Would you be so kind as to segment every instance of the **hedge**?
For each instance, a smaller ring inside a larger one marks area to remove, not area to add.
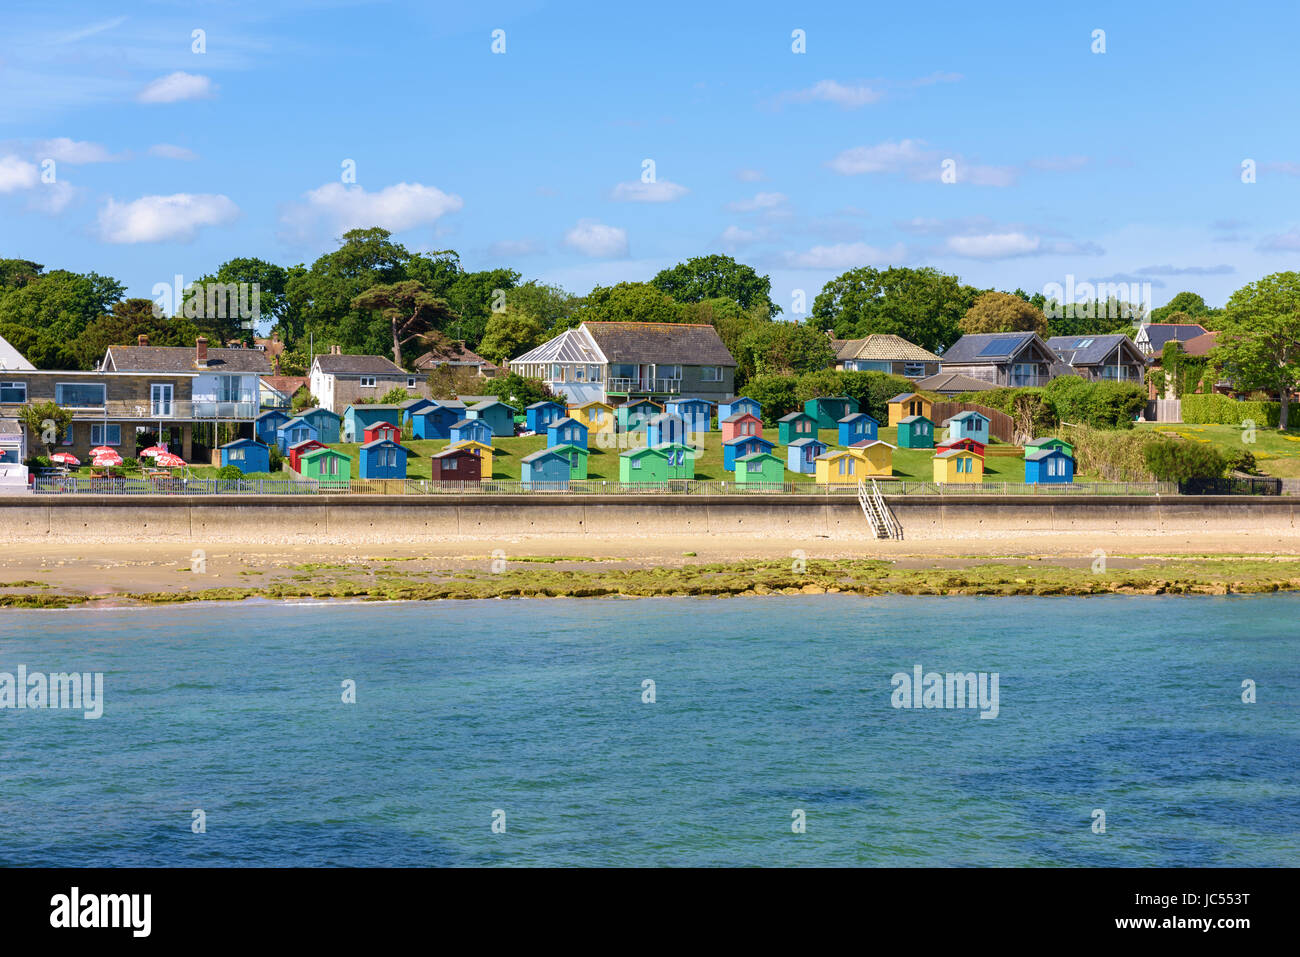
[[[1181,418],[1185,424],[1217,424],[1240,425],[1246,420],[1253,420],[1256,426],[1278,426],[1280,418],[1280,403],[1268,401],[1236,401],[1227,396],[1211,393],[1199,394],[1184,394],[1181,399]]]

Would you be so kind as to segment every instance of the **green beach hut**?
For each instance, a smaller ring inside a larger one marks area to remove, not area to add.
[[[898,447],[912,449],[934,449],[934,425],[931,419],[923,415],[912,415],[900,419],[898,423]]]
[[[794,411],[778,419],[778,443],[787,446],[792,442],[804,438],[811,438],[816,439],[818,435],[818,423],[815,417],[803,411]]]
[[[570,466],[570,480],[584,480],[588,478],[588,462],[589,454],[588,450],[573,444],[551,446],[551,451],[564,455],[568,459]]]
[[[627,484],[658,483],[680,479],[693,479],[696,451],[686,445],[673,444],[664,446],[633,449],[621,453],[619,467],[620,482]]]
[[[1074,459],[1074,447],[1067,441],[1058,437],[1044,437],[1030,440],[1023,445],[1026,456],[1033,452],[1049,449],[1059,449]]]
[[[735,483],[740,484],[779,484],[784,482],[784,463],[777,456],[764,452],[757,452],[737,458],[735,462]]]
[[[351,458],[344,453],[328,447],[323,447],[310,450],[300,456],[300,475],[304,478],[315,479],[323,483],[348,483],[351,478]]]

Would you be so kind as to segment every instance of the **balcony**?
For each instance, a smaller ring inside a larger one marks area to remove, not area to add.
[[[681,379],[645,378],[616,378],[612,377],[608,380],[607,393],[626,395],[635,394],[660,394],[675,395],[681,393]]]
[[[124,399],[111,399],[103,406],[92,408],[77,408],[73,410],[75,419],[132,418],[147,420],[200,420],[223,421],[252,420],[260,413],[259,404],[254,401],[222,402],[203,400],[174,399],[169,401],[151,401],[148,397],[140,400]]]
[[[1050,376],[1044,375],[1022,374],[1011,374],[1007,376],[1006,385],[1010,387],[1037,387],[1046,386],[1050,380]]]

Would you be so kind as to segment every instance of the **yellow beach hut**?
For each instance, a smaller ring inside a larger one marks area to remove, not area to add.
[[[446,448],[463,448],[475,453],[480,459],[480,477],[482,481],[488,481],[492,478],[493,462],[493,447],[476,440],[464,440],[459,442],[449,444]]]
[[[897,395],[888,400],[888,423],[890,427],[897,426],[902,419],[912,416],[923,416],[931,419],[932,404],[930,400],[921,394],[913,392]]]
[[[881,440],[865,440],[850,446],[850,451],[856,452],[862,460],[863,474],[870,476],[893,476],[892,464],[893,454],[896,447]]]
[[[856,450],[842,449],[832,449],[815,458],[815,482],[819,484],[855,484],[866,475],[864,458]]]
[[[933,461],[933,479],[935,483],[982,483],[984,466],[983,458],[968,449],[955,447],[935,454]]]
[[[586,425],[590,434],[603,432],[614,433],[616,424],[615,409],[610,405],[597,400],[593,400],[582,404],[568,406],[568,416]]]

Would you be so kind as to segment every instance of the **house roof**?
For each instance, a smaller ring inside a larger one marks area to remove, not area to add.
[[[1206,333],[1187,340],[1182,340],[1182,346],[1185,353],[1191,356],[1200,356],[1205,355],[1216,345],[1219,333],[1215,331]]]
[[[946,372],[941,372],[935,375],[919,380],[916,385],[925,390],[945,394],[957,394],[965,392],[985,391],[997,388],[995,384],[982,380],[956,373]]]
[[[270,360],[263,351],[252,349],[208,348],[206,366],[198,365],[196,348],[188,346],[125,346],[113,345],[107,349],[103,366],[106,371],[127,372],[193,372],[197,370],[208,370],[224,374],[253,373],[266,376],[272,371]]]
[[[1201,325],[1194,323],[1147,323],[1142,325],[1141,329],[1145,330],[1147,338],[1153,350],[1159,352],[1167,342],[1172,341],[1184,342],[1202,335],[1207,332]]]
[[[688,323],[586,322],[581,325],[609,363],[646,363],[725,366],[734,367],[736,363],[712,325]]]
[[[516,358],[510,360],[509,366],[525,363],[546,363],[551,362],[593,364],[604,364],[606,358],[591,336],[582,328],[568,330]]]
[[[857,404],[857,400],[846,394],[840,394],[836,395],[815,397],[812,401],[818,403],[832,401],[845,401]]]
[[[35,367],[14,347],[0,336],[0,370],[9,371],[35,371]]]
[[[607,403],[597,400],[590,400],[570,407],[577,409],[585,409],[594,406],[599,406],[612,411],[613,407]]]
[[[1024,443],[1025,448],[1035,447],[1044,445],[1048,443],[1064,443],[1069,445],[1073,445],[1062,438],[1051,436],[1043,437],[1034,438]]]
[[[309,384],[309,378],[300,376],[261,376],[261,382],[278,392],[290,396],[294,394],[301,388]]]
[[[400,428],[393,423],[386,421],[379,421],[371,424],[365,427],[365,431],[372,431],[378,429],[387,429],[400,432]]]
[[[425,369],[440,365],[453,365],[487,367],[496,370],[500,368],[467,348],[462,340],[450,340],[444,345],[426,352],[414,360],[413,366],[418,369]]]
[[[864,338],[843,340],[832,340],[831,344],[837,361],[855,360],[897,361],[895,360],[939,362],[939,356],[899,336],[891,334],[871,334]]]
[[[942,356],[942,363],[983,364],[997,365],[1008,362],[1031,342],[1036,340],[1046,348],[1046,344],[1033,332],[1017,332],[1013,333],[991,333],[962,335]]]
[[[490,453],[493,451],[491,446],[473,439],[466,439],[451,443],[447,448],[463,448],[472,450],[476,449]]]
[[[725,405],[734,405],[742,402],[757,405],[761,407],[761,403],[757,400],[748,396],[733,396],[730,398],[722,401],[718,404]]]
[[[339,376],[380,375],[410,375],[406,371],[386,357],[369,355],[324,354],[315,356],[314,364],[325,374]]]
[[[1049,346],[1061,361],[1072,367],[1097,365],[1105,363],[1114,355],[1117,348],[1124,352],[1124,342],[1128,343],[1130,359],[1140,359],[1141,353],[1125,334],[1105,334],[1091,336],[1057,336],[1046,340]]]
[[[666,400],[665,405],[690,404],[702,404],[709,407],[713,407],[716,403],[707,399],[696,397],[677,397]]]

